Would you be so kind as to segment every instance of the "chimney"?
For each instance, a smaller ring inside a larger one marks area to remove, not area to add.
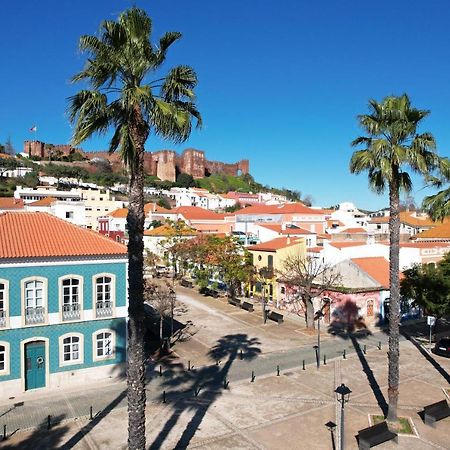
[[[290,245],[291,241],[290,235],[288,235],[287,240],[287,245]]]
[[[286,223],[282,223],[281,228],[282,231],[286,230]]]

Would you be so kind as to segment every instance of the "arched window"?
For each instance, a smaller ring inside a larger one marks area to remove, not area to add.
[[[62,315],[62,321],[79,320],[81,316],[82,304],[82,277],[72,275],[68,275],[60,278],[60,299]]]
[[[9,343],[5,342],[0,342],[0,376],[3,375],[8,375],[9,373],[9,360],[10,356],[9,347]]]
[[[60,366],[68,365],[73,364],[79,364],[83,363],[84,356],[83,347],[83,335],[79,333],[71,333],[60,336],[59,341]]]
[[[100,330],[94,333],[93,342],[93,350],[94,360],[102,360],[107,359],[114,358],[115,334],[113,330],[105,329],[107,330]]]
[[[114,303],[115,285],[115,276],[111,274],[101,274],[94,277],[94,293],[95,305],[96,317],[102,318],[103,317],[111,317],[113,314]]]
[[[30,278],[28,279],[22,280],[22,285],[23,299],[25,323],[27,325],[32,325],[45,323],[47,317],[46,314],[47,292],[47,280],[44,278]]]
[[[7,326],[8,310],[8,281],[4,280],[0,280],[0,328],[3,328]]]

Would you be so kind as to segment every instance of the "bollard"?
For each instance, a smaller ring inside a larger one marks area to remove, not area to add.
[[[343,359],[346,359],[346,351],[344,348],[343,355]]]
[[[160,375],[161,377],[163,372],[162,369],[162,365],[160,365],[160,371],[159,369]]]
[[[6,424],[4,424],[3,429],[3,440],[6,440],[7,438],[7,428]]]
[[[47,420],[47,429],[50,429],[51,427],[51,415],[48,415]]]
[[[378,349],[381,350],[382,346],[381,345],[381,341],[379,341],[378,345]]]
[[[305,367],[305,360],[303,360],[302,365],[302,369],[305,370],[306,370]]]
[[[280,376],[280,369],[278,364],[277,367],[277,376]]]
[[[254,371],[252,371],[251,382],[254,382],[255,380],[255,376]]]
[[[241,348],[240,353],[240,359],[243,360],[243,352]]]
[[[198,389],[194,389],[194,393],[195,397],[197,397],[199,393],[201,388],[199,387]]]
[[[166,403],[166,391],[163,391],[163,403]]]
[[[229,381],[228,382],[226,376],[224,379],[223,385],[224,389],[228,389]]]
[[[90,420],[93,420],[93,408],[94,407],[90,406]]]
[[[326,359],[326,355],[324,355],[323,362],[324,366],[325,365],[327,364]]]
[[[363,349],[363,353],[366,354],[366,345],[364,345]]]
[[[191,363],[189,359],[188,361],[188,371],[192,370],[191,369]]]

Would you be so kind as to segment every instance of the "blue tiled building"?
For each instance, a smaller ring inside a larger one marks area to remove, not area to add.
[[[110,378],[122,373],[126,359],[127,263],[126,247],[92,231],[83,229],[44,213],[0,213],[0,395],[8,397],[33,389],[58,388]]]

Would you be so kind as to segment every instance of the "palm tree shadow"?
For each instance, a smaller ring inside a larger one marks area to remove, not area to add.
[[[369,382],[369,384],[376,399],[378,404],[384,415],[384,417],[387,417],[388,409],[388,404],[372,371],[366,359],[358,341],[356,339],[354,335],[350,333],[349,337],[355,349],[357,355],[361,364],[363,370]]]
[[[168,395],[172,397],[183,395],[183,397],[174,403],[174,409],[170,418],[166,421],[164,426],[148,449],[155,450],[160,449],[177,422],[181,414],[186,411],[194,411],[192,418],[186,426],[174,448],[186,448],[197,431],[209,408],[227,387],[226,383],[231,366],[241,352],[246,360],[254,359],[261,353],[259,340],[255,338],[250,338],[245,334],[235,334],[225,336],[219,339],[216,344],[208,353],[209,358],[217,363],[190,371],[183,369],[178,373],[164,381],[163,387],[174,388]]]

